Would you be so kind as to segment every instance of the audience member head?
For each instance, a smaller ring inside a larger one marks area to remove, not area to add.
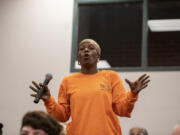
[[[32,112],[27,112],[24,116],[22,120],[21,128],[20,131],[20,135],[37,135],[35,134],[42,135],[59,135],[63,127],[53,118],[48,114],[42,111],[30,111]]]
[[[133,127],[135,128],[131,128],[129,132],[129,135],[148,135],[148,133],[146,129],[141,127]]]
[[[2,131],[3,125],[4,124],[0,123],[0,135],[2,135]]]
[[[177,124],[174,128],[172,134],[173,135],[180,135],[180,124]]]

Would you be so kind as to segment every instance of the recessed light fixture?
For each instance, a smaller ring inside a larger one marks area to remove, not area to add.
[[[180,31],[180,19],[163,19],[161,20],[148,20],[148,25],[151,31],[154,32],[163,32],[176,31]]]

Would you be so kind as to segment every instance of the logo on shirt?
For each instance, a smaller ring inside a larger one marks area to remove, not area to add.
[[[106,92],[111,93],[112,92],[110,88],[110,86],[102,84],[100,84],[100,89]]]

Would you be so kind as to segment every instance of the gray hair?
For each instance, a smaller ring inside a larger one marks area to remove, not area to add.
[[[129,135],[131,135],[131,131],[134,129],[139,129],[142,134],[143,132],[143,135],[148,135],[148,133],[146,129],[141,127],[133,127],[135,128],[131,128],[130,131]]]

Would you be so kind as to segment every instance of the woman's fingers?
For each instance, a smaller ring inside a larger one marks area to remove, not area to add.
[[[143,85],[147,85],[150,81],[151,80],[146,80],[146,81],[141,84]]]
[[[39,83],[39,86],[42,87],[44,85],[41,83]]]
[[[29,96],[36,97],[37,94],[32,94]]]
[[[35,97],[37,96],[37,94],[43,85],[42,83],[37,84],[35,81],[32,81],[32,84],[35,86],[31,86],[30,84],[29,88],[35,92],[37,93],[31,94],[30,95],[30,96]],[[47,85],[45,86],[45,90],[42,96],[41,97],[42,100],[44,101],[50,97],[51,95],[50,96],[50,91]]]
[[[146,74],[144,74],[138,78],[138,81],[140,81],[146,76],[148,75]]]
[[[38,90],[31,86],[28,87],[34,91],[34,92],[38,92]]]
[[[44,96],[44,95],[40,98],[44,100],[48,98],[48,96]],[[30,96],[35,97],[38,95],[36,94],[30,94]]]
[[[150,76],[145,76],[147,77],[143,76],[145,77],[140,80],[142,83],[150,78],[148,77]]]
[[[138,90],[140,91],[148,86],[149,85],[143,85],[144,86],[140,88],[142,89]]]
[[[32,82],[37,89],[40,89],[40,86],[34,81],[32,81]]]
[[[131,83],[133,82],[131,82],[127,79],[124,80],[131,86]]]

